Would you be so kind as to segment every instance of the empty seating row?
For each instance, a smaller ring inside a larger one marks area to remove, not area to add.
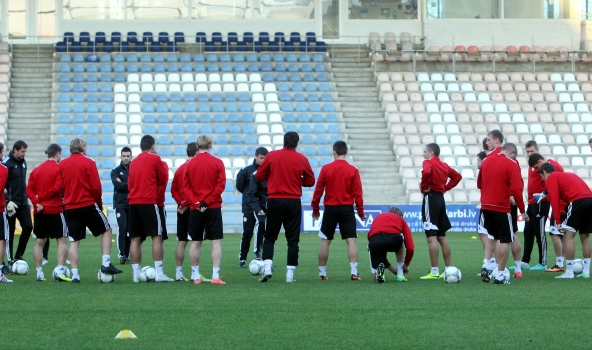
[[[307,83],[303,85],[300,83],[278,83],[280,84],[268,83],[263,84],[257,83],[238,83],[235,89],[240,92],[305,92],[314,92],[318,91],[323,92],[330,92],[332,89],[332,84],[322,83]],[[117,92],[140,92],[140,85],[134,83],[126,84],[125,76],[122,80],[118,81],[114,84],[104,83],[99,86],[95,83],[79,84],[74,84],[60,83],[58,90],[60,92]],[[165,90],[163,92],[174,90],[182,90],[179,84],[171,84],[158,87]],[[150,84],[142,85],[142,90],[155,89]],[[0,93],[4,92],[2,87],[7,88],[7,86],[0,84]],[[216,85],[215,89],[219,88]],[[229,85],[227,88],[231,89]],[[211,94],[213,96],[218,94]]]
[[[571,83],[567,85],[564,83],[528,83],[528,86],[524,83],[502,83],[501,88],[499,83],[477,83],[473,84],[469,83],[442,83],[435,83],[433,84],[426,82],[419,84],[415,82],[400,82],[396,83],[384,82],[378,82],[380,91],[386,92],[393,91],[416,91],[429,92],[433,91],[442,92],[471,92],[475,91],[506,92],[520,91],[541,92],[569,92],[592,91],[592,84],[588,83],[583,83],[581,87],[576,83]]]
[[[92,93],[87,94],[79,93],[60,93],[58,97],[58,102],[113,102],[111,101],[120,102],[181,102],[206,102],[210,101],[215,102],[234,102],[238,101],[245,102],[251,101],[256,102],[275,102],[279,101],[288,102],[292,101],[301,102],[317,102],[321,101],[326,102],[332,102],[333,98],[332,94],[326,93],[319,95],[315,93],[280,93],[278,99],[278,94],[274,93],[267,93],[265,96],[261,93],[253,93],[252,95],[247,93],[242,93],[237,96],[234,94],[225,94],[223,99],[221,94],[213,94],[212,99],[206,94],[196,94],[187,93],[182,95],[177,93],[165,94],[158,94],[155,96],[149,93],[143,94],[130,93],[103,94],[99,95]]]
[[[268,120],[266,115],[261,113],[254,116],[248,113],[240,115],[232,113],[228,114],[223,114],[219,113],[212,116],[208,114],[202,114],[198,116],[194,114],[189,114],[185,115],[179,114],[174,114],[171,116],[164,114],[156,116],[150,114],[146,114],[142,116],[135,114],[128,116],[124,114],[117,114],[114,118],[112,114],[104,114],[100,117],[95,114],[88,114],[86,117],[81,114],[72,114],[74,115],[63,114],[59,115],[58,122],[66,124],[73,123],[114,123],[120,124],[131,123],[213,123],[222,123],[226,122],[233,123],[277,122],[296,123],[307,123],[311,122],[316,123],[335,123],[339,121],[336,115],[330,113],[326,114],[316,113],[310,115],[305,113],[300,113],[296,116],[292,114],[287,113],[283,115],[276,113],[270,114]]]
[[[302,75],[295,73],[285,74],[287,73],[279,73],[275,74],[271,73],[266,73],[262,75],[255,73],[249,75],[249,81],[254,82],[260,81],[267,82],[316,82],[327,82],[330,80],[328,75],[324,73],[306,73]],[[99,82],[99,77],[95,74],[87,74],[79,73],[73,74],[61,73],[58,78],[59,82]],[[127,81],[125,75],[121,74],[115,74],[114,78],[108,74],[101,74],[101,81],[106,82],[114,81],[119,82]],[[8,78],[2,78],[2,74],[0,74],[0,82],[7,82]],[[245,81],[243,77],[239,79],[239,73],[235,81]]]
[[[468,92],[460,93],[449,93],[441,92],[437,93],[425,92],[408,94],[403,92],[398,92],[395,94],[386,92],[381,94],[381,100],[387,102],[397,101],[402,102],[412,101],[417,102],[436,102],[434,101],[443,102],[492,102],[490,101],[499,102],[568,102],[592,102],[592,93],[583,94],[578,92],[570,93],[544,93],[519,93],[517,97],[515,93],[487,93],[483,92],[479,93]]]
[[[308,54],[275,54],[272,56],[268,54],[261,54],[259,55],[254,53],[246,54],[237,53],[232,55],[228,54],[223,54],[219,55],[213,54],[193,54],[184,53],[180,54],[167,54],[166,57],[161,54],[152,55],[148,54],[143,54],[139,56],[135,54],[101,54],[98,58],[98,62],[167,62],[171,63],[178,62],[294,62],[324,62],[325,58],[325,54],[313,54],[312,57]],[[87,61],[87,56],[80,54],[71,55],[69,54],[59,54],[59,62],[78,62],[83,63]]]
[[[470,81],[477,82],[486,82],[505,81],[520,82],[524,81],[529,82],[533,82],[537,81],[544,82],[584,82],[592,80],[592,75],[589,79],[588,73],[577,73],[575,77],[572,73],[542,73],[535,74],[531,73],[503,73],[486,73],[483,75],[480,73],[460,73],[456,74],[450,73],[434,73],[430,74],[426,73],[418,73],[417,75],[413,73],[391,73],[381,72],[377,74],[377,81],[393,81],[397,82],[402,81],[413,82],[417,81],[422,82],[453,82],[457,81],[466,82]]]
[[[496,103],[495,106],[490,103],[469,103],[467,104],[455,102],[454,104],[450,103],[428,103],[426,104],[420,103],[389,102],[385,104],[386,112],[454,112],[458,113],[467,112],[480,113],[478,112],[489,113],[526,112],[574,112],[585,113],[590,112],[589,106],[583,102],[576,105],[572,103],[552,103],[548,105],[545,103],[537,103],[536,106],[530,103],[513,103],[508,105],[503,103]]]
[[[260,103],[250,104],[244,103],[237,106],[235,103],[225,104],[215,104],[211,105],[204,103],[197,105],[190,103],[184,105],[178,104],[173,104],[169,105],[162,103],[155,105],[145,103],[141,105],[139,104],[116,104],[114,109],[111,104],[97,105],[93,103],[68,105],[63,103],[58,106],[57,111],[61,113],[109,113],[113,112],[118,113],[126,113],[124,112],[136,113],[140,112],[147,113],[159,112],[164,113],[170,112],[174,113],[185,112],[268,112],[308,112],[336,112],[335,104],[329,103],[320,104],[316,103],[298,103],[294,105],[290,103],[282,103],[281,105],[277,103]]]
[[[317,63],[314,67],[310,64],[306,63],[302,64],[291,63],[286,65],[282,63],[271,64],[267,63],[260,64],[252,63],[246,65],[239,63],[235,64],[225,63],[219,64],[211,63],[207,65],[201,64],[197,64],[193,67],[189,64],[182,64],[180,69],[178,64],[171,63],[166,65],[158,63],[153,65],[145,63],[139,66],[134,63],[126,64],[117,63],[112,65],[104,63],[98,65],[94,64],[82,65],[84,64],[75,64],[71,65],[62,63],[59,67],[59,72],[66,73],[70,72],[79,73],[93,73],[100,72],[104,73],[115,72],[178,72],[182,71],[211,72],[272,72],[327,72],[326,68],[324,64]]]
[[[393,123],[410,123],[421,122],[425,123],[429,122],[437,123],[441,122],[450,123],[480,123],[484,122],[495,123],[519,123],[523,122],[532,123],[588,123],[592,123],[592,114],[588,113],[580,113],[582,114],[573,113],[567,114],[567,118],[564,114],[544,114],[530,113],[525,115],[521,113],[507,114],[486,114],[485,117],[481,114],[459,114],[457,115],[449,113],[443,115],[436,113],[428,115],[424,113],[410,114],[412,113],[403,114],[389,113],[387,117],[388,122]]]

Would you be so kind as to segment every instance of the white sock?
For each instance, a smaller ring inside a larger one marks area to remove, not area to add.
[[[326,278],[326,266],[319,266],[319,276],[325,276]]]
[[[191,266],[191,272],[192,270],[191,276],[191,280],[197,280],[201,278],[200,275],[199,269],[199,265],[197,266]]]
[[[140,273],[141,267],[140,269],[140,264],[132,264],[133,275],[133,279],[134,281],[140,278]],[[73,269],[72,271],[74,271]]]
[[[182,270],[182,266],[177,266],[176,269],[176,276],[177,278],[181,278],[183,275]]]
[[[376,274],[377,272],[377,270],[371,267],[371,272],[372,274]]]
[[[564,257],[556,257],[556,265],[562,268],[564,267]]]
[[[73,269],[71,270],[72,274],[72,279],[76,279],[74,278],[80,279],[78,272],[78,269],[76,268],[77,269]]]
[[[110,256],[108,255],[103,255],[102,258],[102,266],[107,267],[109,266],[110,262]]]
[[[404,270],[403,272],[404,264],[405,263],[397,263],[397,275],[401,276],[402,278],[404,275]]]
[[[267,275],[272,275],[272,265],[273,261],[270,259],[266,259],[268,260],[264,260],[264,274]]]
[[[573,264],[574,260],[566,260],[566,268],[565,273],[568,274],[573,274]]]
[[[583,274],[589,275],[590,271],[590,265],[591,259],[589,258],[585,258],[584,261]]]
[[[36,270],[38,279],[39,278],[44,278],[44,274],[42,268],[43,267],[37,267]]]
[[[505,277],[504,276],[503,271],[500,270],[498,266],[497,269],[498,272],[496,278],[496,280],[503,281]]]
[[[437,267],[432,267],[431,269],[431,273],[434,275],[439,275],[439,268]]]
[[[288,264],[287,269],[286,278],[289,279],[293,279],[294,277],[294,271],[295,273],[296,266],[289,266]]]
[[[490,260],[489,258],[489,263],[488,270],[492,270],[492,271],[496,269],[497,268],[497,264],[495,258],[491,258]]]
[[[156,275],[158,277],[160,277],[164,275],[163,270],[163,262],[161,261],[155,261],[155,265]]]
[[[65,273],[65,266],[63,265],[58,265],[57,267],[59,272],[63,274]]]
[[[351,273],[352,275],[356,275],[356,276],[358,275],[358,271],[357,269],[358,263],[356,262],[350,262]]]
[[[488,266],[488,259],[483,259],[483,263],[482,268],[487,268]]]
[[[516,260],[515,263],[515,272],[521,272],[522,264],[523,263],[519,260]]]
[[[213,281],[214,279],[216,280],[220,279],[220,274],[219,276],[220,268],[221,267],[213,267],[213,272],[212,277]]]

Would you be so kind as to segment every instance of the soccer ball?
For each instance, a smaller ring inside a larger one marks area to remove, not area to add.
[[[252,260],[249,265],[249,270],[252,275],[259,275],[263,273],[264,269],[264,265],[263,261],[259,260]]]
[[[12,266],[12,272],[18,275],[26,275],[29,270],[29,267],[27,263],[23,260],[18,260],[14,262]]]
[[[580,274],[583,272],[584,262],[582,259],[575,259],[573,263],[573,270],[574,274]]]
[[[449,267],[445,269],[444,274],[444,281],[447,283],[457,283],[461,281],[462,277],[461,271],[458,268],[454,267]]]
[[[52,275],[55,280],[58,281],[58,277],[57,279],[58,273],[58,267],[56,267],[53,271]],[[69,278],[71,277],[71,273],[67,266],[66,268],[65,266],[65,274],[67,278]]]
[[[103,271],[99,270],[97,275],[99,282],[104,283],[109,283],[114,281],[115,279],[115,275],[103,273],[101,272]]]
[[[506,280],[510,280],[511,275],[509,270],[506,267],[503,272],[504,277]],[[498,269],[497,268],[493,270],[492,277],[494,280],[497,277],[498,273]]]
[[[156,272],[154,268],[150,266],[146,266],[141,269],[140,274],[140,280],[143,282],[151,282],[155,281],[156,276]]]

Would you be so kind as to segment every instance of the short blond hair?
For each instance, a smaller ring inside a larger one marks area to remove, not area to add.
[[[70,151],[72,154],[79,153],[84,153],[84,152],[86,148],[86,142],[83,140],[79,138],[76,138],[72,140],[70,144]]]
[[[212,144],[212,140],[209,136],[205,135],[201,135],[197,140],[197,145],[199,150],[208,150],[211,148]]]
[[[395,206],[389,208],[389,212],[392,213],[396,214],[402,217],[403,217],[403,211],[399,208]]]

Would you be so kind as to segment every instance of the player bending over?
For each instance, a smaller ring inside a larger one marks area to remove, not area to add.
[[[451,251],[446,237],[446,233],[451,227],[446,211],[446,207],[444,197],[444,193],[452,189],[461,181],[462,177],[459,173],[440,160],[440,148],[436,143],[432,143],[425,146],[420,190],[424,195],[422,205],[422,217],[423,225],[429,247],[429,252],[431,263],[431,271],[420,279],[442,279],[444,274],[440,275],[438,265],[439,244],[441,248],[446,268],[451,266]]]
[[[385,267],[388,263],[387,258],[387,252],[395,252],[397,259],[397,282],[406,282],[407,280],[403,273],[408,272],[408,268],[414,254],[414,244],[410,229],[408,225],[403,218],[403,212],[397,207],[391,207],[388,212],[377,215],[374,220],[368,233],[370,260],[373,272],[376,271],[376,282],[382,285],[385,281]],[[403,260],[403,244],[406,249],[405,256]]]
[[[575,234],[579,231],[584,261],[584,267],[582,273],[577,276],[579,278],[590,278],[590,265],[592,250],[589,239],[589,234],[592,230],[592,192],[586,183],[579,177],[573,173],[557,172],[552,164],[547,163],[540,166],[539,171],[545,183],[552,210],[553,216],[557,223],[557,229],[564,234],[564,246],[566,261],[566,265],[565,272],[555,278],[574,278],[573,266],[575,255],[575,247],[574,240]],[[561,201],[567,203],[566,218],[561,223]]]

